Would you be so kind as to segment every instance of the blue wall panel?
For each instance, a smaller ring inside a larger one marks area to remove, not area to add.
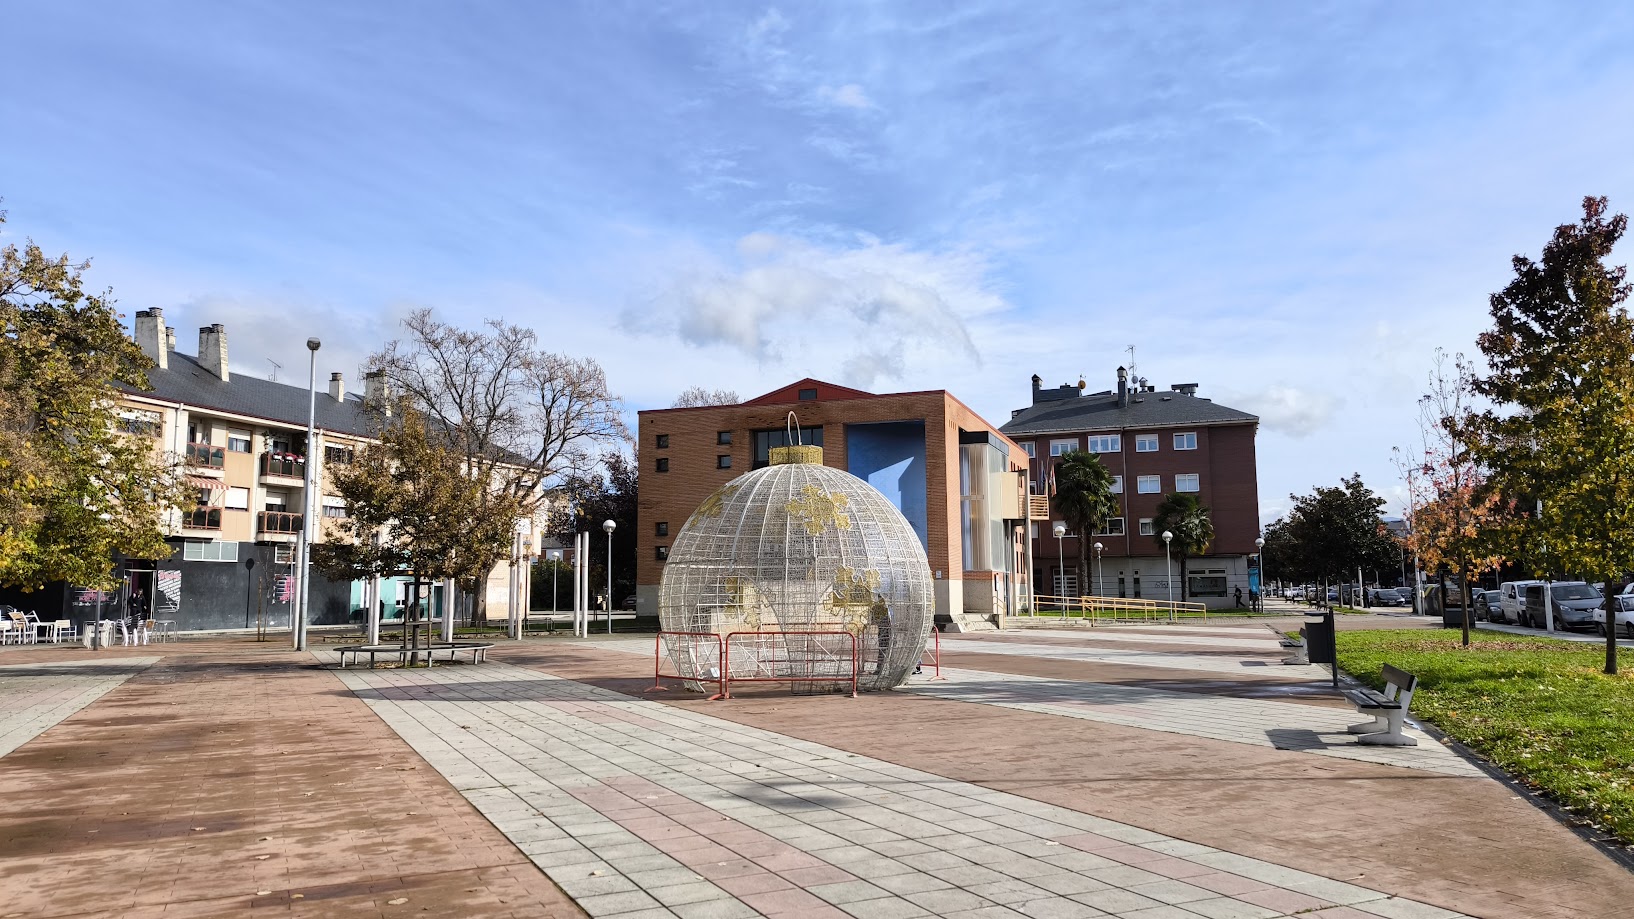
[[[926,456],[925,426],[922,421],[846,425],[847,471],[863,479],[886,496],[906,517],[928,552]]]

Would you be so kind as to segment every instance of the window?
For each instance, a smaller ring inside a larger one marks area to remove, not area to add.
[[[1200,489],[1199,480],[1200,478],[1198,474],[1177,474],[1175,477],[1175,490],[1178,492],[1198,492]]]
[[[1227,578],[1223,569],[1205,569],[1195,573],[1188,573],[1187,584],[1187,593],[1189,597],[1227,597]]]
[[[732,445],[732,431],[719,431],[717,434],[717,445]]]
[[[1039,536],[1039,524],[1035,522],[1030,525],[1030,537],[1036,540]]]
[[[274,564],[292,564],[294,560],[294,546],[285,544],[274,546]]]
[[[1029,441],[1020,444],[1026,453],[1031,458],[1036,458],[1036,450],[1034,442]]]
[[[350,465],[354,459],[354,453],[351,447],[334,445],[326,445],[324,449],[324,464],[343,465]]]
[[[1123,517],[1113,517],[1107,519],[1103,524],[1101,528],[1096,534],[1098,536],[1121,536],[1125,535],[1125,521]]]
[[[732,457],[729,455],[717,455],[717,468],[722,469],[730,469],[732,466]]]
[[[322,508],[321,513],[323,518],[347,518],[348,514],[345,500],[337,496],[324,495],[322,499]]]
[[[669,530],[667,522],[657,522],[655,525],[655,537],[667,537]]]
[[[655,439],[655,445],[657,449],[667,449],[669,446],[669,435],[665,434],[657,435]]]
[[[1123,494],[1123,476],[1117,475],[1112,477],[1112,483],[1110,489],[1111,494]]]
[[[1063,529],[1063,538],[1076,538],[1076,534],[1072,532],[1071,528],[1066,525],[1065,521],[1056,520],[1051,522],[1050,533],[1053,537],[1057,525]]]
[[[1154,530],[1154,518],[1141,518],[1139,521],[1139,535],[1146,536],[1150,536],[1155,535]]]
[[[229,487],[226,491],[224,506],[227,509],[247,511],[249,507],[249,489],[242,487]]]
[[[1077,439],[1071,439],[1069,440],[1052,440],[1050,443],[1050,456],[1057,457],[1069,452],[1079,450],[1079,443]]]
[[[121,410],[117,428],[123,432],[142,436],[159,436],[162,431],[162,423],[160,413],[144,410],[130,409],[132,410]]]
[[[799,389],[798,398],[801,401],[815,401],[817,398],[817,391],[815,388]]]
[[[656,471],[660,473],[667,473],[669,470],[669,462],[668,458],[658,458],[656,462]]]
[[[288,496],[287,492],[280,491],[269,490],[265,494],[264,502],[266,511],[286,512]]]
[[[1088,438],[1088,452],[1101,454],[1121,453],[1121,435],[1095,435]]]
[[[1160,492],[1161,488],[1161,476],[1155,475],[1143,475],[1137,477],[1137,493],[1144,494],[1155,494]]]
[[[184,543],[183,559],[189,561],[218,562],[238,562],[238,542],[220,541],[202,542],[190,541]]]
[[[1136,452],[1157,452],[1159,449],[1159,438],[1155,435],[1137,435],[1136,442]]]
[[[1188,432],[1186,433],[1177,433],[1173,435],[1173,445],[1175,450],[1197,450],[1196,432]]]
[[[241,431],[229,430],[227,438],[227,448],[229,452],[247,453],[251,452],[251,434],[247,431]]]
[[[655,546],[655,556],[656,560],[662,562],[667,560],[669,547],[660,545],[661,546]]]
[[[787,428],[756,430],[752,433],[753,449],[752,468],[758,469],[769,465],[769,452],[771,448],[786,446],[790,444]],[[796,437],[798,443],[819,447],[824,445],[822,426],[801,426]]]

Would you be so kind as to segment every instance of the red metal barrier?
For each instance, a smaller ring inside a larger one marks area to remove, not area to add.
[[[946,680],[947,678],[941,674],[940,659],[940,630],[933,625],[931,630],[933,637],[933,647],[931,653],[931,660],[933,667],[934,673],[929,681]],[[923,661],[923,652],[921,659]]]
[[[721,669],[722,683],[721,698],[730,698],[730,682],[786,682],[790,683],[807,682],[843,682],[843,678],[837,679],[835,675],[813,676],[734,677],[730,675],[730,659],[732,639],[741,636],[819,636],[844,637],[849,640],[851,648],[850,658],[851,666],[851,697],[856,699],[858,692],[858,643],[855,635],[847,631],[758,631],[754,632],[736,632],[727,634],[724,638]],[[793,663],[788,660],[771,662],[775,663]]]
[[[699,682],[717,682],[719,686],[719,693],[709,697],[711,701],[726,698],[727,682],[727,669],[722,636],[716,633],[692,632],[668,632],[660,631],[655,637],[655,683],[647,692],[662,691],[666,689],[659,681],[663,678],[678,679]],[[666,637],[681,637],[689,639],[706,639],[716,644],[716,659],[719,676],[715,678],[700,675],[666,674],[662,673],[662,664],[665,658],[663,650]]]

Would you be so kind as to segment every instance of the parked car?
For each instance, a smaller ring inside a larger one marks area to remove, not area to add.
[[[1545,607],[1544,590],[1548,589],[1552,607],[1553,622],[1557,630],[1595,629],[1594,610],[1603,604],[1603,597],[1596,588],[1581,581],[1530,584],[1525,589],[1524,625],[1544,629],[1548,623],[1548,613]]]
[[[1544,583],[1538,580],[1523,580],[1501,583],[1499,589],[1501,595],[1497,621],[1524,625],[1523,616],[1525,601],[1524,591],[1527,586]]]
[[[1401,607],[1407,604],[1406,598],[1397,590],[1390,588],[1378,588],[1370,591],[1368,598],[1371,605],[1383,607]]]
[[[1501,591],[1495,590],[1484,590],[1476,592],[1473,601],[1473,612],[1476,619],[1484,621],[1499,621],[1501,617]]]
[[[622,610],[634,611],[637,607],[637,598],[635,594],[630,594],[622,601],[619,608]]]
[[[1616,596],[1612,599],[1618,607],[1615,616],[1615,628],[1629,639],[1634,639],[1634,592],[1625,592]],[[1603,637],[1606,633],[1605,612],[1603,608],[1594,610],[1593,616],[1599,632]]]

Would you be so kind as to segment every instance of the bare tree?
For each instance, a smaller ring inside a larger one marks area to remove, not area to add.
[[[741,400],[735,391],[722,389],[710,391],[698,386],[692,386],[681,393],[672,404],[671,408],[683,408],[738,404]]]

